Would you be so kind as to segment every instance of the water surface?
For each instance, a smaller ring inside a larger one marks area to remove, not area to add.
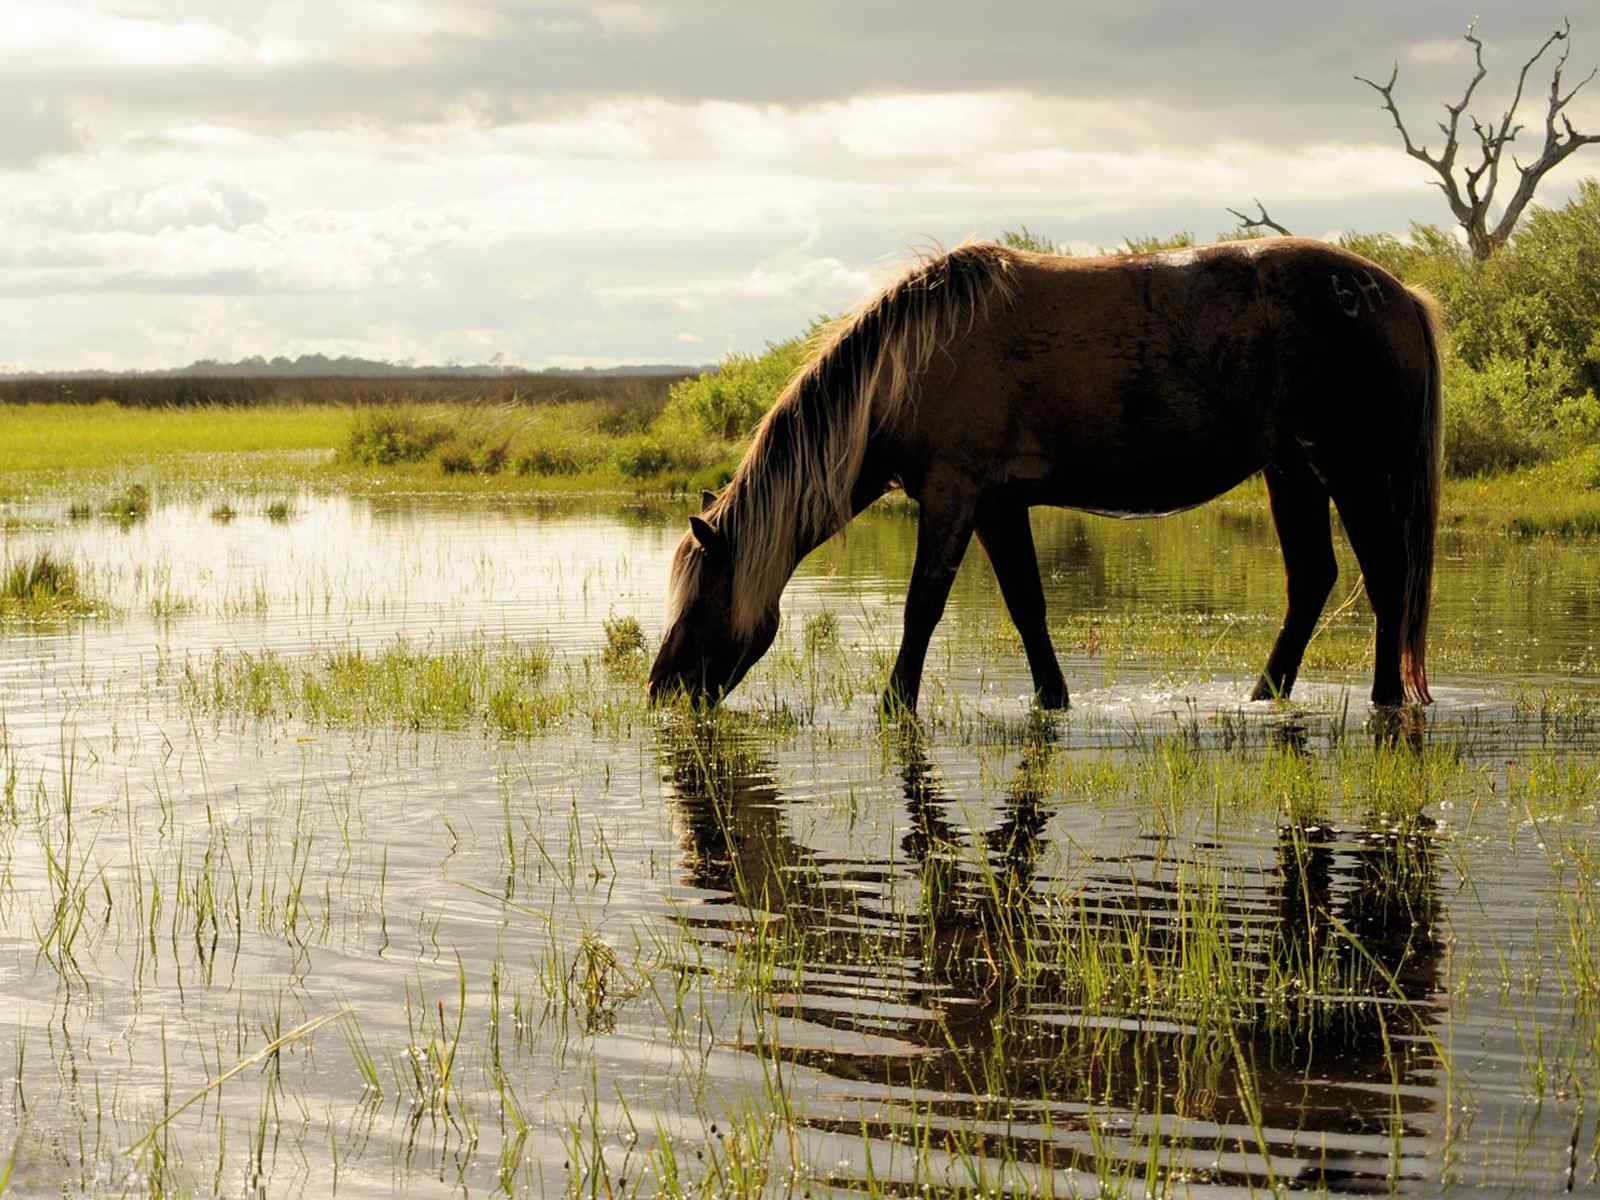
[[[767,1186],[1080,1192],[1155,1171],[1172,1192],[1306,1186],[1353,1193],[1480,1183],[1510,1190],[1595,1186],[1593,963],[1596,863],[1592,725],[1541,720],[1525,697],[1596,682],[1593,550],[1447,534],[1439,567],[1434,708],[1426,726],[1374,753],[1362,663],[1307,668],[1293,707],[1242,703],[1281,614],[1282,568],[1266,522],[1212,511],[1138,524],[1042,513],[1034,527],[1074,709],[1059,719],[1030,716],[1026,669],[979,551],[964,568],[929,663],[923,733],[880,727],[872,693],[895,646],[915,523],[895,510],[868,516],[806,564],[786,595],[784,638],[716,726],[639,710],[637,667],[608,671],[598,658],[607,617],[633,616],[658,637],[666,565],[685,513],[671,505],[301,498],[287,521],[168,505],[126,528],[35,507],[3,541],[6,556],[48,547],[77,561],[114,612],[70,626],[0,630],[0,1059],[16,1082],[0,1099],[0,1147],[18,1143],[20,1194],[182,1189],[205,1194],[655,1193],[665,1176]],[[470,728],[325,727],[206,706],[184,684],[221,655],[299,658],[395,644],[549,646],[557,675],[619,698],[609,720],[575,718],[532,738]],[[1227,957],[1215,978],[1258,979],[1221,1024],[1191,987],[1207,954]],[[207,1083],[308,1021],[350,1013],[249,1066],[125,1152]],[[1142,993],[1104,991],[1086,947],[1147,966]],[[1122,649],[1142,626],[1194,630],[1143,656]],[[838,640],[806,650],[807,618],[835,615]],[[1317,981],[1358,976],[1367,992],[1330,1001]],[[1242,778],[1261,781],[1252,802],[1206,803]],[[1327,635],[1366,636],[1358,601]],[[1338,604],[1357,580],[1344,547]]]

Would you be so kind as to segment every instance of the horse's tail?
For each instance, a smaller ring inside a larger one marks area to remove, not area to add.
[[[1409,289],[1422,329],[1425,353],[1423,389],[1415,436],[1406,470],[1394,476],[1394,502],[1401,519],[1407,559],[1400,634],[1402,680],[1412,700],[1422,704],[1432,703],[1425,666],[1427,631],[1431,601],[1433,565],[1442,487],[1442,367],[1439,348],[1442,323],[1437,303],[1431,295],[1418,289]]]

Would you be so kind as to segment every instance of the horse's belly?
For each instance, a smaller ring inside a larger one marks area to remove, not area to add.
[[[1030,501],[1114,515],[1143,516],[1173,512],[1203,504],[1247,479],[1264,465],[1264,456],[1257,447],[1198,447],[1194,453],[1181,456],[1123,451],[1095,456],[1073,455],[1052,465],[1030,490]]]

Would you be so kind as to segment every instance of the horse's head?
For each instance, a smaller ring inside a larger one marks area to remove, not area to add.
[[[749,629],[741,630],[734,621],[734,549],[726,535],[701,516],[692,516],[689,531],[676,549],[672,566],[673,616],[649,675],[649,694],[653,703],[681,691],[697,704],[714,704],[730,691],[773,643],[780,620],[776,603]]]

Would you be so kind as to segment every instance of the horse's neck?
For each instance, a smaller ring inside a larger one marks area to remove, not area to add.
[[[814,550],[840,531],[889,490],[890,479],[887,473],[877,465],[870,446],[849,499],[849,516],[845,522],[832,524],[830,528],[812,531],[809,536],[797,537],[794,562],[789,573]]]
[[[748,476],[738,479],[726,498],[727,516],[735,526],[744,527],[735,533],[735,544],[742,543],[742,552],[759,556],[749,560],[752,573],[744,577],[752,583],[759,582],[762,603],[774,605],[798,565],[813,551],[886,491],[891,478],[869,446],[848,498],[843,518],[835,511],[822,505],[827,515],[820,519],[805,520],[804,513],[817,513],[818,507],[809,502],[815,498],[773,488],[763,496],[763,479]],[[781,494],[784,511],[759,512],[760,504],[773,505],[772,493]]]

